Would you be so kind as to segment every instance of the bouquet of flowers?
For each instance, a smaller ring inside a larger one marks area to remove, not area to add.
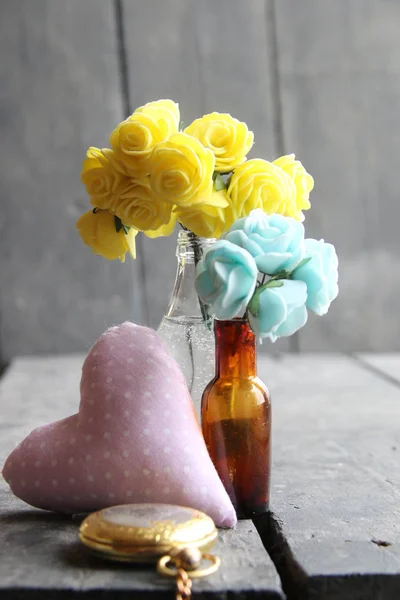
[[[119,258],[123,262],[127,251],[135,258],[135,237],[139,231],[152,238],[171,235],[177,223],[201,237],[220,238],[239,218],[247,216],[253,209],[262,209],[266,214],[277,213],[302,221],[304,217],[302,211],[310,208],[309,195],[314,183],[312,178],[293,154],[281,157],[272,162],[261,159],[245,160],[253,145],[254,136],[245,124],[228,114],[212,113],[195,120],[187,128],[181,124],[178,104],[170,100],[160,100],[143,105],[116,127],[110,137],[110,148],[89,147],[83,165],[81,176],[93,207],[78,220],[77,227],[83,240],[94,252],[112,260]]]
[[[170,100],[160,100],[143,105],[116,127],[110,137],[110,148],[88,148],[81,175],[93,208],[78,219],[77,226],[82,239],[96,253],[108,259],[124,261],[127,250],[135,258],[135,237],[140,231],[150,238],[171,235],[177,223],[197,236],[219,239],[202,257],[198,256],[196,287],[203,313],[205,305],[218,320],[245,316],[258,337],[268,337],[274,342],[278,337],[291,335],[307,323],[308,309],[319,315],[325,314],[338,292],[338,261],[334,246],[323,241],[304,238],[303,211],[310,208],[309,196],[314,180],[292,153],[270,162],[259,158],[247,160],[247,155],[253,145],[254,136],[245,123],[225,114],[214,112],[195,120],[187,128],[181,124],[178,104]]]

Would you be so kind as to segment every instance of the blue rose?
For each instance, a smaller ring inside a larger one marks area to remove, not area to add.
[[[302,224],[294,219],[277,214],[267,214],[261,209],[257,209],[250,212],[249,216],[237,220],[223,237],[225,239],[247,250],[255,259],[258,269],[263,273],[273,275],[281,271],[290,271],[303,259],[304,249],[304,228]]]
[[[254,295],[248,307],[250,325],[255,334],[261,338],[268,337],[274,343],[278,337],[290,336],[306,324],[307,320],[307,310],[305,305],[307,297],[307,287],[304,282],[287,280],[282,279],[270,283],[260,287]]]
[[[195,286],[199,296],[204,303],[210,306],[210,311],[217,319],[231,319],[244,313],[247,305],[255,289],[258,273],[256,264],[252,256],[245,250],[236,246],[227,240],[219,240],[207,251],[197,265]]]
[[[311,258],[308,262],[294,270],[292,274],[293,280],[305,282],[307,287],[307,307],[312,311],[318,315],[322,315],[326,314],[332,301],[338,296],[338,259],[335,248],[332,244],[326,243],[323,240],[305,239],[305,258]]]

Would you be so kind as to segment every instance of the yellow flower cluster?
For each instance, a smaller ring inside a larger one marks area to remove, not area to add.
[[[309,194],[313,187],[313,180],[293,154],[281,157],[272,162],[260,159],[246,160],[254,141],[254,136],[245,123],[239,121],[228,114],[212,113],[195,120],[184,131],[180,130],[180,116],[178,104],[170,100],[160,100],[143,105],[115,128],[110,137],[110,148],[101,149],[90,147],[83,163],[81,178],[94,208],[79,219],[77,226],[82,239],[94,252],[107,258],[124,260],[127,251],[135,257],[135,236],[139,230],[152,238],[171,235],[177,222],[200,237],[220,237],[236,219],[245,216],[254,208],[261,208],[268,213],[277,213],[303,220],[303,210],[310,208]]]

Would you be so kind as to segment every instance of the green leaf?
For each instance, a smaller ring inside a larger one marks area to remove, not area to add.
[[[115,216],[114,216],[116,232],[119,233],[122,229],[126,235],[127,234],[128,234],[131,228],[130,226],[124,225],[119,217]]]
[[[252,297],[247,307],[247,311],[249,312],[256,317],[258,316],[260,300],[259,302],[259,294],[260,286],[255,292]]]
[[[123,227],[123,226],[122,222],[120,218],[116,216],[114,216],[114,217],[116,232],[119,233]]]
[[[233,173],[230,173],[226,179],[226,183],[225,184],[227,189],[228,189],[233,175]]]
[[[284,283],[284,282],[280,280],[275,280],[273,279],[268,282],[262,287],[269,288],[276,288],[283,287]]]
[[[257,318],[259,311],[260,299],[259,299],[261,292],[265,289],[267,289],[283,287],[284,283],[283,281],[279,280],[270,279],[268,282],[259,286],[254,293],[248,305],[247,310],[253,315]]]
[[[226,189],[225,183],[220,173],[217,173],[214,180],[214,187],[215,191],[220,191],[224,189]]]
[[[302,259],[299,264],[294,268],[297,269],[306,265],[312,258],[313,257],[307,257],[303,259]]]
[[[274,274],[271,278],[271,279],[276,280],[280,279],[284,279],[288,278],[289,274],[289,272],[285,270],[284,270]]]

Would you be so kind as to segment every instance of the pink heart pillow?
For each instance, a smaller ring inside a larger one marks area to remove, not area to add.
[[[207,451],[184,378],[175,360],[169,355],[155,331],[127,322],[105,332],[97,341],[89,353],[83,365],[81,384],[81,401],[78,413],[65,419],[37,428],[11,453],[4,466],[3,475],[15,495],[35,507],[62,512],[89,512],[112,505],[131,503],[156,502],[188,506],[205,511],[219,526],[233,527],[236,522],[235,511],[212,463]]]

